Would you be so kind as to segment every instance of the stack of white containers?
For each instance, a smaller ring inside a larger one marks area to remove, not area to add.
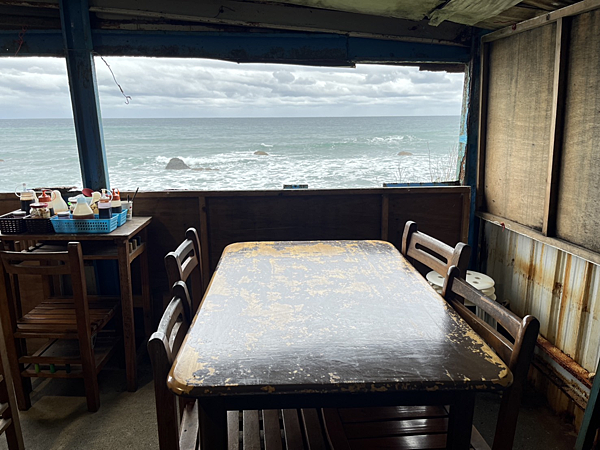
[[[493,300],[496,300],[495,289],[495,283],[492,278],[485,274],[468,270],[466,277],[466,281],[471,285]],[[443,276],[434,271],[432,271],[427,274],[426,278],[430,284],[437,292],[441,294],[444,280]],[[476,311],[477,315],[495,328],[496,326],[496,321],[488,316],[485,312],[481,311],[477,307]],[[465,302],[465,306],[470,307],[475,306],[469,302]]]

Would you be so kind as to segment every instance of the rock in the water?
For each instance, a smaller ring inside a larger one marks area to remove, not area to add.
[[[409,152],[405,151],[402,151],[398,153],[398,156],[412,156],[413,154]]]
[[[171,158],[167,165],[165,169],[170,170],[179,170],[190,169],[190,168],[182,159],[178,158]]]
[[[192,170],[197,171],[216,171],[220,169],[216,168],[200,167],[198,168],[192,168]]]
[[[254,155],[256,155],[268,156],[268,153],[264,151],[258,150],[260,151],[256,151],[255,150]]]

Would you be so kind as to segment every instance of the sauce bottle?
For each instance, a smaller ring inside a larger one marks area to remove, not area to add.
[[[75,208],[73,212],[73,219],[78,219],[80,220],[84,219],[86,220],[90,219],[94,219],[94,214],[84,197],[77,197],[77,202]]]
[[[95,192],[92,192],[91,203],[91,208],[95,214],[99,215],[98,204],[99,201],[101,197],[101,193],[97,191],[93,191]]]
[[[22,183],[22,189],[20,193],[16,190],[14,194],[20,198],[21,206],[21,210],[29,213],[31,203],[37,203],[37,198],[34,191],[26,189],[26,183]]]
[[[120,192],[119,190],[115,188],[112,192],[113,192],[112,201],[112,212],[116,214],[123,212],[122,211],[122,203],[120,197]]]
[[[111,219],[112,215],[112,209],[111,198],[107,194],[106,189],[102,189],[102,194],[98,203],[99,219]]]
[[[41,203],[46,203],[48,208],[49,208],[50,215],[53,216],[55,212],[54,211],[52,203],[52,199],[48,194],[47,196],[46,190],[42,190],[42,195],[38,198],[38,202]]]

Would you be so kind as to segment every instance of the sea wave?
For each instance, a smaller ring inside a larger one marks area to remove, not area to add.
[[[191,167],[197,165],[206,164],[207,158],[190,157],[184,156],[173,156],[169,157],[165,156],[157,156],[155,159],[156,162],[162,165],[166,165],[172,158],[178,158],[182,160],[186,164]]]
[[[380,187],[387,182],[421,182],[436,179],[435,169],[447,158],[448,150],[458,139],[458,117],[452,118],[429,118],[425,121],[418,118],[331,118],[287,120],[271,119],[165,120],[126,119],[105,122],[106,149],[111,186],[126,189],[154,190],[167,189],[233,190],[242,189],[281,189],[284,184],[308,184],[310,188],[335,188]],[[24,121],[21,127],[12,122],[4,127],[0,124],[0,186],[2,192],[12,192],[18,183],[27,182],[28,186],[82,185],[72,120],[57,120],[52,127],[43,127],[36,121]],[[192,170],[165,170],[166,165],[174,157],[182,159]],[[43,171],[30,160],[43,160],[49,153],[53,157],[45,160]],[[398,156],[401,151],[411,152],[413,156]],[[255,151],[264,151],[269,156],[255,155]],[[124,120],[128,127],[120,126]]]
[[[378,145],[395,145],[407,143],[426,142],[426,140],[417,137],[413,135],[391,135],[393,136],[378,137],[374,137],[366,140],[370,143]]]

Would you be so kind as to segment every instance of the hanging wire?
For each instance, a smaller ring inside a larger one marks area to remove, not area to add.
[[[18,36],[18,40],[16,42],[18,45],[18,47],[16,51],[14,56],[17,56],[24,42],[24,35],[26,34],[27,30],[27,26],[22,26],[21,32],[20,32]]]
[[[111,74],[116,85],[117,85],[125,99],[125,104],[129,104],[132,97],[128,95],[125,94],[124,91],[121,86],[117,81],[115,76],[110,66],[103,56],[96,52],[93,52],[93,54],[101,58],[101,59],[105,64],[109,70]]]

